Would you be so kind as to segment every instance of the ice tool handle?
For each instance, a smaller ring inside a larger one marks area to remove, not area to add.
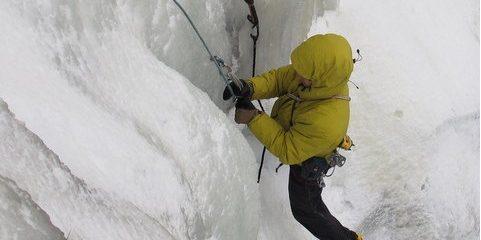
[[[187,19],[194,30],[196,34],[201,41],[204,47],[208,53],[210,57],[210,58],[215,64],[219,73],[219,74],[224,81],[228,89],[232,96],[234,96],[234,100],[235,102],[236,98],[233,90],[229,83],[228,79],[222,69],[223,61],[222,62],[222,66],[218,59],[221,59],[219,58],[214,56],[211,52],[206,43],[200,34],[190,17],[184,9],[178,2],[177,0],[172,0],[177,6],[181,11]]]

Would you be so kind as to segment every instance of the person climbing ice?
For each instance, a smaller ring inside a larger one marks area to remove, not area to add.
[[[290,166],[289,183],[288,187],[291,210],[294,218],[315,236],[320,239],[331,240],[361,240],[362,236],[342,225],[329,211],[322,199],[321,194],[324,186],[321,178],[334,165],[330,162],[337,153],[337,149],[345,140],[351,141],[346,135],[350,116],[348,83],[353,67],[351,47],[344,37],[335,34],[314,35],[296,47],[291,54],[291,64],[272,70],[243,82],[243,88],[231,83],[234,94],[241,99],[236,103],[235,122],[241,124],[246,124],[256,138],[274,155],[279,158],[280,162]],[[278,97],[273,106],[271,116],[255,108],[249,100],[267,99]],[[224,89],[224,100],[232,97],[231,91]]]

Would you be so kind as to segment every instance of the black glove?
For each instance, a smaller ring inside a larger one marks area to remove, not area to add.
[[[243,86],[242,89],[238,89],[240,88],[233,82],[232,82],[229,84],[231,87],[233,91],[235,96],[240,97],[246,98],[250,98],[252,94],[251,89],[251,88],[247,83],[245,80],[240,79],[241,82]],[[223,100],[227,100],[231,98],[233,96],[228,88],[228,86],[226,86],[223,92]]]
[[[235,105],[236,109],[242,109],[251,110],[256,109],[256,108],[251,101],[247,98],[239,98],[236,103]]]
[[[260,114],[260,111],[255,108],[255,107],[249,99],[245,98],[239,98],[236,103],[235,106],[236,107],[235,114],[235,122],[239,124],[248,124],[256,115]]]

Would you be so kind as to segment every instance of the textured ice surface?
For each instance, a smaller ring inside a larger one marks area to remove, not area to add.
[[[278,161],[269,154],[266,160],[261,183],[257,188],[254,155],[238,129],[244,133],[256,155],[260,156],[260,146],[244,127],[236,128],[216,105],[224,109],[229,105],[219,100],[222,83],[198,40],[182,15],[169,0],[122,1],[106,0],[94,1],[18,0],[0,2],[0,84],[0,98],[10,105],[0,106],[0,177],[13,180],[4,190],[13,193],[0,196],[0,202],[11,201],[6,196],[29,194],[31,201],[21,198],[21,206],[44,221],[29,226],[43,226],[55,232],[55,226],[71,239],[309,239],[314,238],[291,216],[287,192],[288,166],[274,174]],[[336,32],[346,36],[354,48],[360,48],[365,59],[357,64],[351,80],[360,85],[360,90],[352,89],[352,117],[350,133],[357,145],[347,164],[328,180],[324,198],[329,208],[346,226],[365,233],[368,239],[478,239],[479,230],[479,0],[464,3],[431,1],[321,1],[255,0],[261,23],[261,34],[258,44],[257,73],[287,64],[291,50],[310,33]],[[250,25],[245,19],[247,8],[243,1],[187,1],[181,1],[212,49],[239,70],[239,76],[245,78],[251,75],[251,53]],[[11,212],[0,212],[6,220]],[[272,100],[264,103],[269,111]]]
[[[246,141],[234,126],[206,95],[178,73],[159,61],[145,45],[132,19],[121,14],[129,5],[94,1],[90,3],[53,3],[53,7],[39,3],[1,3],[0,17],[5,34],[0,37],[0,62],[11,67],[1,69],[0,94],[20,120],[45,143],[72,172],[90,187],[114,195],[114,199],[131,204],[169,232],[175,239],[252,239],[257,235],[258,190],[252,178],[255,174],[254,157]],[[64,233],[73,228],[82,228],[83,234],[102,234],[79,222],[65,221],[75,225],[57,225]],[[59,21],[55,17],[64,14],[67,20],[78,14],[82,18],[78,21]],[[111,236],[119,239],[127,228],[119,223],[120,232]],[[54,219],[58,218],[56,209],[44,209]],[[65,208],[75,211],[75,207],[65,202]],[[122,238],[128,239],[135,235],[133,231]],[[8,176],[20,185],[17,177]],[[113,225],[108,231],[117,231]],[[30,193],[37,188],[25,189]],[[139,228],[145,235],[150,232]],[[111,14],[112,19],[102,19]]]
[[[256,73],[259,74],[268,70],[286,65],[290,63],[290,54],[293,48],[295,47],[305,39],[313,20],[324,9],[323,6],[324,1],[311,0],[303,1],[275,0],[267,0],[263,1],[255,1],[260,23],[260,36],[257,43]],[[251,77],[252,55],[252,41],[249,35],[250,31],[250,24],[246,24],[241,29],[239,33],[240,43],[240,57],[239,62],[241,67],[239,73],[240,77]]]
[[[2,137],[0,141],[0,154],[2,158],[2,164],[0,164],[0,176],[14,180],[18,186],[29,194],[36,205],[26,205],[24,211],[37,211],[37,205],[50,216],[51,223],[62,230],[69,239],[173,239],[167,231],[157,220],[141,210],[132,203],[119,199],[113,198],[106,192],[88,187],[82,180],[72,175],[69,169],[59,160],[58,156],[45,146],[44,142],[31,132],[20,122],[11,113],[4,102],[0,100],[0,133]],[[5,218],[2,212],[2,226],[8,224],[15,219]],[[8,195],[2,195],[3,201],[8,200]],[[31,239],[26,236],[22,236],[18,239]],[[48,236],[54,237],[57,235],[48,233]]]
[[[32,200],[28,193],[19,188],[13,181],[0,176],[0,239],[27,239],[50,240],[56,240],[65,239],[64,234],[50,222],[48,215]]]

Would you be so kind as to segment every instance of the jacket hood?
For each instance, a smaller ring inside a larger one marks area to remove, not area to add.
[[[302,43],[292,51],[291,56],[292,65],[296,72],[303,77],[312,81],[311,87],[299,93],[299,97],[306,100],[310,100],[328,98],[337,95],[348,96],[348,90],[347,83],[352,72],[353,68],[352,51],[350,45],[344,37],[334,34],[327,34],[323,35],[319,34],[311,37]]]

